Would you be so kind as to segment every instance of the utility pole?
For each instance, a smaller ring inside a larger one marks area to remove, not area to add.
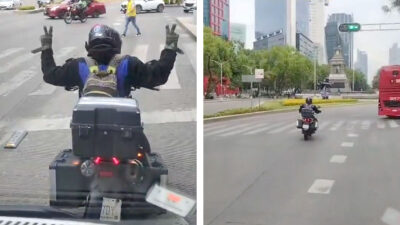
[[[317,65],[316,67],[317,63],[317,46],[314,46],[314,97],[316,94],[316,69]]]

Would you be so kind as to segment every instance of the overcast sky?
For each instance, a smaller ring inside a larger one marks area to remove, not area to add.
[[[357,48],[367,52],[369,62],[368,80],[371,81],[377,70],[382,66],[388,64],[388,56],[389,48],[396,42],[400,43],[400,30],[398,31],[364,32],[359,32],[355,34],[355,47],[354,51],[356,61]],[[394,11],[388,14],[383,12],[381,8],[386,2],[386,0],[330,0],[330,3],[326,10],[326,20],[328,15],[334,13],[344,13],[353,14],[355,21],[356,21],[362,24],[369,23],[377,23],[400,22],[400,14],[398,11]],[[252,48],[252,38],[254,38],[254,0],[230,0],[231,6],[231,22],[236,23],[243,23],[247,25],[247,35],[248,39],[246,45],[248,48]]]

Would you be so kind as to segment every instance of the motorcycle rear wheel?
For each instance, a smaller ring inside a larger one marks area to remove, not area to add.
[[[80,15],[80,19],[81,23],[85,23],[87,20],[87,16],[85,15],[81,16]]]
[[[73,19],[71,13],[72,12],[66,12],[64,16],[64,20],[66,24],[71,24],[71,23]]]
[[[304,140],[307,141],[309,139],[309,135],[308,134],[304,134]]]

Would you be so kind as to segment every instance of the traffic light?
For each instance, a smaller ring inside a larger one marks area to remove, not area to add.
[[[339,27],[339,31],[344,32],[355,32],[360,31],[361,27],[362,26],[358,23],[343,23],[345,24],[340,24]]]

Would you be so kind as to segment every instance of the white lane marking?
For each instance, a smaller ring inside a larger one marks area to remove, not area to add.
[[[359,121],[357,120],[353,120],[355,121],[349,121],[351,122],[347,123],[346,130],[353,130],[355,126]]]
[[[204,126],[204,133],[207,132],[217,129],[224,128],[229,125],[227,124],[218,124],[220,125],[210,126],[212,125]]]
[[[24,83],[29,80],[36,75],[36,72],[34,72],[34,68],[32,67],[28,69],[30,70],[24,70],[20,72],[9,80],[0,84],[0,95],[2,96],[6,96],[10,93],[15,89],[22,85]]]
[[[354,133],[350,133],[346,135],[349,137],[358,137],[359,135]]]
[[[333,155],[330,160],[330,163],[344,163],[346,161],[347,157],[346,155]]]
[[[64,47],[59,50],[55,50],[54,59],[58,61],[59,60],[66,59],[67,57],[72,55],[72,52],[77,48],[75,47]],[[64,63],[63,61],[62,63]]]
[[[117,22],[113,23],[113,26],[121,26],[121,23]]]
[[[322,130],[328,126],[331,122],[329,121],[324,121],[321,123],[322,122],[318,122],[319,128],[318,126],[318,130]]]
[[[273,130],[269,131],[268,134],[274,134],[279,133],[289,128],[294,128],[292,129],[297,130],[296,126],[292,123],[285,125]]]
[[[133,52],[133,56],[134,55],[138,58],[144,63],[148,62],[147,61],[147,57],[149,45],[137,45]]]
[[[336,130],[343,124],[344,124],[344,121],[341,121],[337,122],[337,123],[333,125],[334,126],[330,128],[331,131],[335,131]]]
[[[1,52],[0,55],[0,59],[4,58],[8,56],[23,50],[25,48],[9,48],[11,49],[7,49]]]
[[[317,194],[329,194],[331,189],[334,184],[335,181],[334,180],[322,179],[318,179],[314,181],[314,182],[311,186],[308,191],[308,193]]]
[[[394,121],[392,120],[389,121],[389,126],[392,128],[396,128],[400,126]]]
[[[160,86],[159,88],[162,89],[180,89],[181,87],[176,70],[176,63],[172,70],[166,83],[165,84]],[[160,52],[165,48],[165,44],[161,44],[159,48],[159,52]]]
[[[382,129],[384,129],[386,127],[385,123],[381,122],[383,121],[378,121],[377,124],[377,128]]]
[[[244,135],[250,135],[255,134],[266,131],[271,129],[282,125],[284,123],[282,122],[280,123],[271,125],[256,129],[255,130],[244,133]]]
[[[171,110],[167,109],[169,110],[163,110],[147,112],[143,112],[141,113],[142,121],[146,124],[157,124],[166,123],[185,122],[191,122],[196,121],[197,110],[196,109],[192,109],[185,111],[175,111]]]
[[[352,142],[342,142],[341,145],[341,147],[346,147],[350,148],[354,146],[354,143]]]
[[[148,124],[157,124],[177,122],[189,122],[196,121],[196,109],[192,109],[187,111],[179,111],[165,110],[146,112],[141,112],[142,121],[145,125]],[[66,129],[70,129],[71,117],[63,117],[61,118],[39,118],[23,119],[15,125],[16,128],[25,129],[29,131],[55,130]]]
[[[393,208],[390,207],[386,209],[382,217],[381,218],[382,222],[383,222],[388,225],[400,225],[400,212],[397,210]]]
[[[240,125],[235,125],[227,127],[223,129],[221,129],[214,131],[209,132],[204,134],[204,136],[208,136],[212,135],[221,134],[224,132],[226,132],[240,128],[246,127],[250,126],[247,124],[238,124]]]
[[[239,129],[229,132],[219,135],[220,136],[224,137],[229,136],[230,136],[241,133],[249,131],[255,128],[262,127],[266,125],[264,124],[260,124],[256,125],[249,125],[249,127],[244,127],[246,128]]]
[[[27,54],[24,54],[9,60],[6,61],[8,62],[2,63],[2,64],[0,68],[0,73],[4,73],[8,71],[9,70],[14,67],[19,66],[24,63],[24,62],[29,60],[36,56],[36,55],[29,53],[25,53]]]
[[[46,95],[50,95],[55,92],[55,91],[57,88],[56,86],[52,85],[42,82],[37,89],[33,92],[29,94],[29,96],[33,96]]]
[[[364,131],[365,130],[369,129],[369,128],[371,124],[372,123],[368,120],[366,120],[362,122],[361,127]]]

